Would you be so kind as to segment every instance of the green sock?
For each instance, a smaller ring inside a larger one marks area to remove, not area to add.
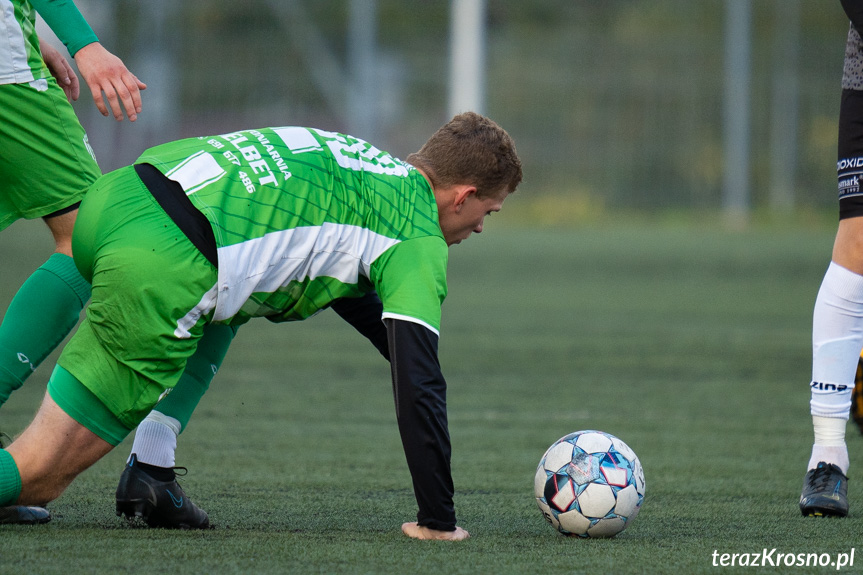
[[[179,421],[184,430],[193,412],[208,388],[216,372],[220,367],[235,334],[237,328],[218,324],[209,324],[206,328],[194,354],[187,362],[185,370],[178,383],[170,393],[162,399],[154,409]]]
[[[0,325],[0,405],[4,404],[12,392],[20,387],[26,379],[36,368],[62,341],[76,325],[84,305],[90,297],[91,286],[79,273],[71,257],[56,252],[25,281],[12,300]]]
[[[0,449],[0,507],[14,505],[17,501],[21,491],[21,481],[19,472],[16,464],[13,458],[7,451]]]

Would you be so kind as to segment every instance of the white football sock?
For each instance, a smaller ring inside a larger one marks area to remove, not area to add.
[[[181,424],[177,419],[167,416],[157,411],[153,410],[139,425],[136,431],[131,453],[136,454],[139,462],[166,468],[174,467],[177,438],[181,429]]]
[[[845,475],[847,475],[850,463],[847,447],[845,441],[845,431],[847,420],[839,418],[829,418],[817,416],[813,416],[813,426],[815,434],[815,440],[807,470],[814,469],[820,461],[837,465]]]
[[[848,419],[856,369],[863,346],[863,277],[831,262],[822,282],[815,304],[813,316],[813,356],[810,407],[813,416]]]
[[[845,429],[849,414],[856,370],[863,344],[863,277],[831,262],[822,282],[816,301],[813,316],[813,357],[810,407],[815,438],[808,469],[812,469],[821,461],[836,464],[846,474],[849,466],[848,452],[845,443]]]

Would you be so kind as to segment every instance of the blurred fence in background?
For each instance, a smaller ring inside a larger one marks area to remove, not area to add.
[[[721,209],[729,159],[728,135],[728,58],[741,39],[728,40],[730,5],[745,3],[748,78],[744,90],[747,112],[744,180],[751,188],[750,206],[755,209],[835,209],[836,125],[847,20],[837,0],[485,0],[484,110],[514,136],[525,166],[524,194],[548,200],[549,218],[566,219],[593,212]],[[307,125],[354,134],[402,158],[419,147],[449,116],[451,2],[442,0],[76,0],[106,47],[118,54],[147,85],[143,113],[136,125],[119,124],[98,115],[86,89],[76,106],[104,171],[130,163],[148,146],[173,139],[271,125]],[[356,44],[357,36],[373,43]],[[371,50],[359,55],[358,45]]]

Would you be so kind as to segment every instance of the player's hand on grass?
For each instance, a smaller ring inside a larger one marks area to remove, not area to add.
[[[99,42],[94,42],[80,49],[74,56],[78,69],[91,90],[95,104],[103,116],[109,116],[109,111],[104,102],[103,97],[107,98],[111,112],[117,121],[123,121],[123,108],[130,121],[135,121],[142,108],[140,91],[146,89],[146,85],[130,72],[119,58],[109,52]]]
[[[58,84],[63,90],[67,98],[70,102],[78,100],[80,88],[79,80],[72,67],[63,55],[55,48],[51,44],[44,42],[40,37],[40,48],[43,59],[51,74],[56,80]]]
[[[409,522],[402,525],[402,532],[409,537],[422,540],[446,540],[459,541],[469,538],[470,534],[464,529],[457,526],[455,531],[441,531],[420,526],[415,522]]]

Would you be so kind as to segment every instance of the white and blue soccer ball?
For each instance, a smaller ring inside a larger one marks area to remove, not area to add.
[[[618,438],[610,434],[594,430],[585,430],[568,434],[552,444],[540,460],[535,477],[535,494],[537,503],[546,520],[561,533],[586,538],[612,537],[625,529],[638,513],[644,499],[645,487],[643,469],[634,451]]]

